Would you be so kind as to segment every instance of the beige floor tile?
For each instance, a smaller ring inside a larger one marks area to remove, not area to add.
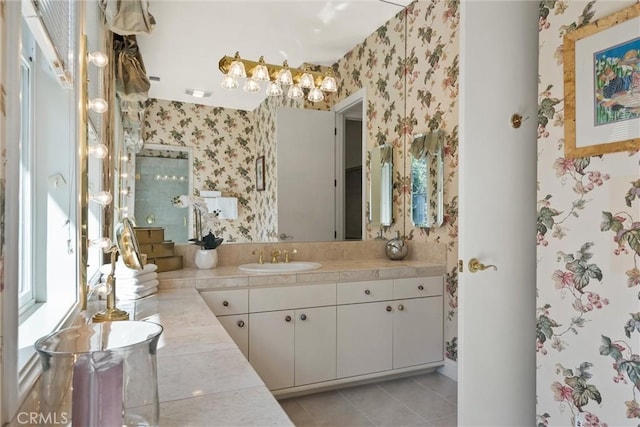
[[[419,384],[411,378],[406,378],[382,383],[381,387],[427,421],[437,420],[455,414],[457,410],[456,405],[446,400],[430,389]]]
[[[361,411],[377,426],[423,426],[428,424],[425,420],[399,401],[386,392],[376,384],[373,384],[342,390],[341,393],[351,404]]]
[[[449,378],[436,372],[417,376],[413,377],[413,379],[420,384],[429,388],[445,399],[453,403],[457,403],[457,383]]]
[[[339,391],[330,391],[302,397],[298,401],[314,420],[317,426],[370,426],[374,425],[363,413],[356,408],[348,401],[342,397]]]
[[[280,401],[279,402],[282,407],[289,417],[294,424],[294,425],[298,427],[303,426],[315,426],[316,424],[314,420],[304,408],[300,404],[296,398],[293,398]]]

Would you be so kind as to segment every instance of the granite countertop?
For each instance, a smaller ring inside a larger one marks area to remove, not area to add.
[[[249,426],[253,425],[286,426],[293,425],[286,414],[195,289],[168,289],[134,302],[134,307],[126,307],[134,313],[135,320],[147,320],[161,324],[164,329],[159,341],[157,357],[158,367],[158,383],[160,406],[160,426]]]
[[[441,275],[446,274],[446,266],[442,264],[436,264],[420,261],[393,261],[386,259],[360,260],[320,261],[322,267],[318,269],[299,272],[285,273],[249,273],[241,271],[236,265],[226,266],[220,266],[214,269],[204,270],[190,268],[159,273],[158,277],[161,289],[180,288],[195,288],[201,290],[217,288],[262,286],[292,284],[302,284],[328,282],[343,282]]]

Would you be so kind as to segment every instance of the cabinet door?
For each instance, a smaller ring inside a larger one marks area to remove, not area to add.
[[[249,315],[249,321],[251,326],[249,330],[249,361],[269,389],[274,390],[294,386],[294,310],[289,310],[260,313],[253,313]]]
[[[336,379],[336,306],[331,307],[319,307],[295,310],[295,386]]]
[[[248,332],[249,328],[248,323],[249,322],[247,314],[238,315],[222,316],[218,317],[218,319],[226,331],[231,337],[246,358],[248,359],[248,349],[249,347],[248,342],[249,336]]]
[[[337,306],[337,377],[339,378],[389,370],[392,366],[393,302],[377,302],[371,303]]]
[[[393,368],[395,369],[422,364],[443,360],[443,300],[441,296],[433,297],[409,299],[394,301],[393,338]]]

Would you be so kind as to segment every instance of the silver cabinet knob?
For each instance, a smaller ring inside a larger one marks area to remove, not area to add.
[[[368,289],[367,289],[363,292],[367,295],[370,295],[371,293],[372,292]]]
[[[400,311],[403,311],[404,309],[404,307],[401,303],[398,307],[399,312]]]
[[[392,307],[390,306],[386,306],[386,310],[387,312],[391,312],[392,311]]]
[[[307,318],[306,314],[301,314],[300,319],[303,321],[305,321]]]
[[[287,315],[285,318],[286,323],[287,322],[290,322],[292,320],[291,316]]]
[[[244,327],[245,323],[243,320],[239,320],[237,323],[237,326],[241,328]]]
[[[418,288],[418,290],[422,291],[423,289],[424,291],[424,286],[423,285],[419,285]]]
[[[225,300],[225,301],[222,302],[222,304],[224,307],[228,307],[229,306],[229,302]]]

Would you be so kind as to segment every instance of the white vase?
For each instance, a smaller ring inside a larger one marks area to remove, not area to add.
[[[218,255],[216,249],[199,249],[196,253],[195,258],[195,262],[196,266],[200,269],[211,269],[216,267],[218,262]]]

